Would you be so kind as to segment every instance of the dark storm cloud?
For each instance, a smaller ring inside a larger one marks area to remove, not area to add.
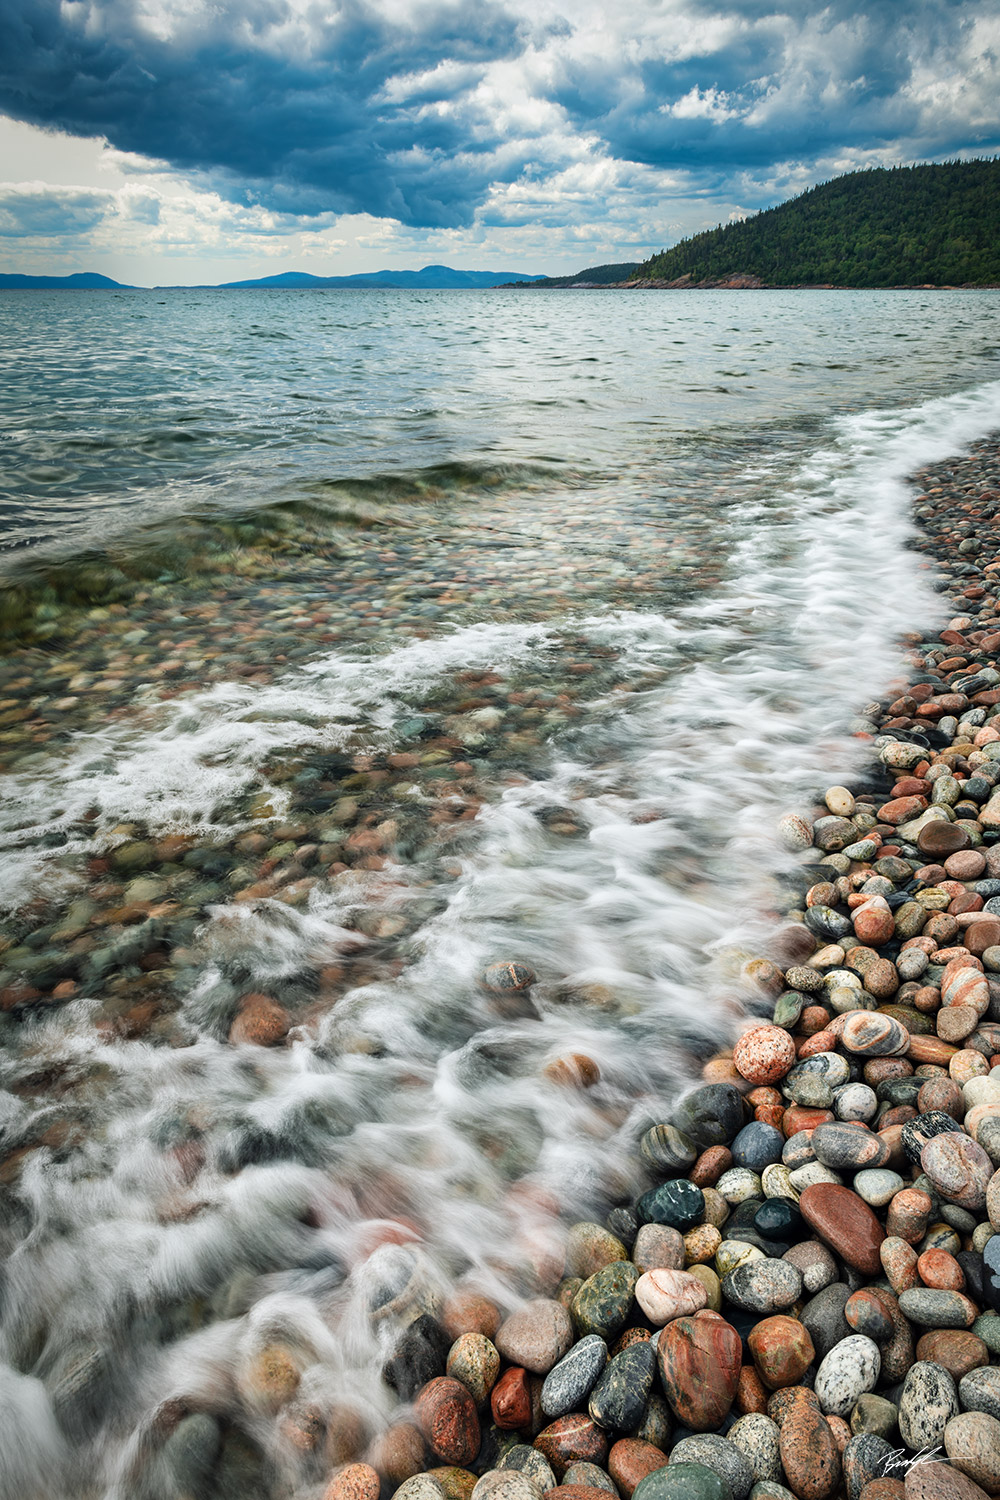
[[[346,0],[343,5],[267,0],[175,9],[170,0],[79,0],[8,0],[0,9],[0,110],[28,123],[107,138],[114,146],[206,177],[226,196],[291,214],[364,212],[430,228],[467,224],[493,184],[546,173],[595,153],[654,168],[686,170],[694,194],[742,171],[764,178],[776,163],[819,161],[854,151],[929,157],[998,140],[995,65],[982,29],[997,22],[996,2],[973,7],[964,0],[873,0],[862,10],[838,0],[823,6],[788,0],[783,11],[760,0],[637,0],[618,11],[591,0],[539,14],[526,0]]]

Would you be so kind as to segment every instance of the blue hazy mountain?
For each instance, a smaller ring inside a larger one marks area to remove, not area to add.
[[[496,286],[516,280],[533,281],[544,278],[505,271],[463,271],[440,265],[428,265],[418,271],[404,270],[388,270],[344,276],[320,277],[301,272],[287,272],[261,278],[241,280],[222,284],[221,289],[273,288],[314,289],[365,287],[458,289]]]
[[[133,289],[128,286],[98,273],[82,272],[63,276],[28,275],[12,273],[0,273],[0,289]]]

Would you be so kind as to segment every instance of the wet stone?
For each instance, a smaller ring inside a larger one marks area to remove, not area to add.
[[[674,1113],[673,1124],[701,1149],[728,1144],[743,1125],[743,1107],[741,1093],[731,1084],[710,1084],[693,1091],[683,1099]]]
[[[668,1461],[665,1453],[647,1441],[636,1439],[621,1439],[613,1445],[608,1457],[608,1471],[613,1481],[624,1496],[631,1496],[638,1485],[646,1476],[661,1468],[665,1467]]]
[[[893,1402],[882,1396],[871,1393],[867,1393],[860,1396],[850,1416],[851,1431],[856,1435],[868,1433],[890,1440],[896,1432],[898,1421],[898,1409]]]
[[[942,1111],[934,1110],[921,1115],[915,1119],[905,1122],[902,1129],[902,1143],[904,1151],[911,1162],[916,1165],[921,1162],[921,1154],[925,1146],[932,1138],[945,1133],[961,1133],[962,1127],[956,1120]]]
[[[747,1342],[753,1360],[764,1386],[771,1389],[798,1385],[815,1356],[814,1346],[808,1331],[799,1320],[783,1315],[778,1315],[760,1320],[749,1334]]]
[[[870,1207],[856,1194],[844,1186],[824,1183],[808,1187],[803,1191],[799,1201],[799,1208],[807,1222],[847,1264],[867,1275],[879,1275],[881,1268],[879,1249],[885,1233]]]
[[[843,1283],[837,1282],[824,1288],[809,1301],[802,1310],[801,1319],[813,1341],[817,1359],[822,1360],[836,1344],[850,1336],[852,1331],[843,1311],[851,1294],[850,1288]]]
[[[563,1477],[563,1485],[576,1485],[603,1490],[618,1498],[618,1489],[610,1475],[596,1465],[582,1462],[570,1466]],[[552,1486],[545,1486],[546,1490]]]
[[[447,1463],[466,1468],[476,1457],[480,1444],[480,1429],[474,1401],[470,1394],[460,1382],[444,1376],[432,1380],[421,1390],[414,1407],[417,1423],[432,1451]]]
[[[732,1141],[731,1148],[734,1166],[747,1168],[759,1175],[771,1163],[780,1162],[785,1139],[781,1131],[772,1126],[758,1122],[752,1122],[743,1128]]]
[[[790,1247],[782,1257],[798,1268],[802,1274],[804,1294],[814,1295],[837,1280],[837,1265],[828,1247],[818,1240],[802,1240]]]
[[[536,1374],[545,1375],[562,1357],[573,1343],[573,1326],[568,1312],[560,1303],[547,1299],[538,1299],[527,1304],[509,1317],[500,1327],[494,1341],[497,1349],[503,1358]]]
[[[483,1474],[475,1485],[471,1492],[470,1500],[539,1500],[540,1490],[524,1475],[516,1471],[508,1471],[493,1469]]]
[[[640,1141],[640,1155],[653,1172],[668,1176],[675,1176],[691,1168],[698,1157],[698,1148],[691,1139],[673,1125],[664,1124],[654,1126],[644,1134]]]
[[[706,1305],[707,1291],[698,1279],[687,1272],[659,1269],[642,1274],[635,1286],[635,1297],[643,1312],[653,1324],[658,1326],[680,1316],[693,1314]]]
[[[967,1374],[989,1364],[989,1351],[983,1341],[970,1331],[954,1329],[936,1329],[922,1335],[916,1346],[917,1360],[934,1362],[946,1369],[953,1379],[960,1382]],[[969,1405],[960,1394],[960,1401],[964,1408]]]
[[[478,1406],[484,1403],[496,1381],[500,1366],[500,1357],[494,1345],[483,1335],[476,1333],[462,1334],[452,1346],[448,1353],[445,1373],[451,1378],[459,1380],[469,1391]]]
[[[566,1275],[586,1279],[608,1264],[629,1259],[627,1250],[620,1240],[601,1225],[583,1220],[572,1226],[567,1237],[566,1264]]]
[[[878,1294],[866,1288],[861,1288],[850,1297],[845,1305],[844,1314],[853,1332],[866,1336],[878,1344],[882,1343],[891,1337],[893,1332],[893,1325]]]
[[[885,1165],[889,1157],[888,1147],[873,1133],[855,1124],[822,1124],[813,1131],[812,1146],[817,1160],[836,1171],[856,1172],[866,1168],[879,1168]]]
[[[802,1227],[802,1218],[795,1204],[787,1199],[772,1198],[757,1209],[753,1219],[754,1226],[765,1239],[790,1241]]]
[[[517,1470],[544,1492],[555,1485],[556,1480],[550,1465],[541,1453],[534,1447],[520,1442],[508,1450],[496,1465],[499,1470]]]
[[[377,1471],[367,1464],[357,1463],[348,1465],[336,1473],[324,1492],[323,1500],[378,1500],[380,1481]]]
[[[854,1191],[872,1208],[884,1208],[904,1186],[903,1180],[897,1172],[884,1168],[869,1168],[858,1172],[854,1177],[852,1186]]]
[[[597,1272],[583,1283],[573,1300],[571,1308],[572,1318],[578,1337],[593,1333],[607,1341],[615,1339],[626,1325],[633,1304],[635,1287],[639,1277],[638,1269],[629,1261],[614,1263]]]
[[[665,1225],[647,1223],[639,1229],[632,1251],[631,1259],[641,1273],[656,1269],[680,1270],[684,1268],[684,1246],[683,1237],[678,1230]]]
[[[973,1211],[981,1209],[985,1204],[993,1166],[985,1151],[966,1135],[949,1132],[934,1137],[923,1147],[920,1157],[921,1168],[941,1196],[950,1202]]]
[[[635,1205],[640,1222],[663,1224],[683,1232],[700,1222],[704,1215],[705,1203],[703,1191],[682,1177],[665,1182],[643,1194]]]
[[[602,1465],[608,1453],[608,1441],[603,1431],[589,1416],[573,1413],[559,1418],[541,1431],[533,1444],[548,1461],[557,1477],[561,1477],[571,1464],[582,1461]]]
[[[592,1419],[605,1429],[627,1431],[637,1426],[641,1418],[652,1387],[656,1358],[652,1345],[647,1342],[633,1344],[609,1361],[591,1393],[588,1410]]]
[[[960,1413],[949,1422],[944,1432],[944,1446],[953,1467],[966,1475],[991,1495],[1000,1494],[1000,1420],[982,1411]]]
[[[878,1435],[867,1433],[853,1436],[845,1448],[842,1459],[844,1477],[848,1500],[859,1500],[866,1486],[873,1480],[885,1476],[887,1460],[891,1460],[893,1452],[891,1444]]]
[[[672,1462],[668,1467],[656,1470],[641,1482],[634,1493],[634,1500],[732,1500],[732,1492],[718,1473],[702,1464],[686,1462]]]
[[[532,1396],[529,1374],[522,1366],[507,1367],[492,1389],[490,1400],[491,1414],[497,1427],[504,1430],[519,1430],[530,1425],[532,1413]]]
[[[447,1335],[439,1322],[429,1314],[421,1314],[402,1334],[382,1371],[383,1379],[405,1401],[412,1400],[419,1390],[435,1377],[444,1374],[449,1344]]]
[[[828,1500],[836,1493],[841,1477],[841,1460],[833,1434],[828,1423],[816,1404],[805,1399],[797,1399],[789,1408],[782,1421],[779,1442],[782,1465],[789,1485],[798,1500]]]
[[[607,1346],[603,1338],[591,1333],[583,1337],[571,1349],[546,1375],[541,1392],[541,1409],[547,1417],[554,1418],[582,1409],[590,1392],[607,1363]]]

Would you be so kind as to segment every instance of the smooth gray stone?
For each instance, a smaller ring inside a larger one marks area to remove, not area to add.
[[[699,1433],[683,1439],[676,1443],[670,1455],[670,1464],[679,1463],[699,1464],[714,1471],[727,1486],[734,1500],[746,1500],[755,1478],[747,1459],[737,1446],[715,1433]]]
[[[546,1375],[542,1388],[540,1401],[543,1413],[552,1419],[581,1409],[605,1367],[608,1357],[607,1344],[598,1334],[589,1334],[577,1342],[565,1356]]]

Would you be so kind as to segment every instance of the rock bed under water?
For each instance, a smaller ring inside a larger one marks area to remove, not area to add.
[[[968,460],[921,473],[919,546],[936,559],[957,614],[937,640],[915,646],[910,679],[886,702],[867,706],[874,759],[865,777],[831,789],[811,816],[789,813],[778,830],[787,847],[803,851],[800,887],[771,957],[747,964],[765,1020],[748,1020],[735,1046],[705,1063],[703,1084],[640,1140],[640,1154],[652,1186],[599,1223],[579,1222],[568,1231],[563,1279],[545,1296],[509,1311],[470,1290],[416,1315],[384,1372],[413,1412],[329,1480],[328,1500],[374,1500],[383,1487],[405,1500],[600,1500],[608,1494],[639,1500],[975,1500],[1000,1493],[1000,784],[1000,454],[983,443]],[[484,976],[493,987],[530,988],[532,973],[515,963]]]
[[[27,1458],[20,1493],[59,1494],[67,1444],[84,1454],[116,1401],[123,1412],[122,1457],[106,1493],[152,1500],[276,1495],[331,1500],[542,1500],[843,1500],[973,1500],[1000,1493],[1000,756],[1000,541],[1000,455],[984,444],[967,460],[921,474],[919,545],[947,572],[956,615],[938,641],[914,644],[911,675],[892,698],[866,709],[875,760],[866,776],[831,790],[811,816],[787,815],[780,836],[803,855],[801,878],[772,952],[745,969],[758,1014],[732,1049],[705,1063],[703,1084],[641,1137],[638,1168],[648,1187],[607,1216],[516,1247],[522,1265],[502,1286],[442,1285],[419,1255],[419,1183],[372,1177],[369,1225],[395,1189],[395,1205],[359,1254],[376,1249],[362,1304],[385,1352],[382,1407],[316,1377],[333,1352],[323,1320],[282,1319],[280,1297],[245,1339],[232,1333],[286,1244],[248,1250],[247,1284],[164,1313],[155,1340],[206,1329],[196,1371],[174,1370],[172,1399],[129,1390],[129,1340],[149,1337],[150,1310],[130,1306],[117,1346],[45,1345],[59,1308],[21,1307],[7,1330],[6,1358],[45,1386],[47,1412],[18,1385],[8,1405],[53,1463],[50,1489],[39,1491]],[[196,1025],[233,1044],[233,1090],[252,1079],[254,1048],[280,1049],[318,1024],[346,992],[400,972],[407,935],[435,901],[476,815],[506,779],[530,777],[548,733],[567,731],[581,707],[632,689],[615,656],[581,634],[560,682],[529,652],[504,674],[465,668],[406,708],[389,736],[278,756],[202,836],[107,825],[90,809],[51,812],[52,889],[30,892],[4,929],[0,996],[6,1015],[5,1087],[25,1108],[9,1120],[0,1172],[6,1250],[24,1254],[45,1214],[46,1172],[100,1137],[102,1090],[120,1086],[98,1051],[49,1047],[43,1019],[86,998],[95,1035],[184,1053]],[[9,661],[0,741],[9,771],[27,776],[62,714],[93,723],[95,692],[123,716],[156,659],[151,717],[197,691],[206,638],[245,625],[251,681],[272,681],[274,607],[286,607],[292,654],[329,643],[342,603],[303,610],[300,576],[220,599],[189,598],[180,616],[161,591],[95,614],[93,657],[53,664],[32,644]],[[203,918],[219,901],[307,906],[311,891],[341,881],[346,894],[339,953],[262,990],[248,990],[234,944],[222,999],[199,1014],[189,995],[209,962]],[[165,1121],[157,1147],[172,1164],[158,1206],[159,1228],[198,1222],[208,1123],[195,1106]],[[501,1022],[531,1005],[533,975],[515,954],[483,975],[482,996]],[[548,1063],[547,1078],[570,1092],[592,1089],[600,1071],[583,1046]],[[228,1137],[228,1177],[272,1150],[265,1132]],[[564,1205],[527,1185],[528,1225],[553,1225]],[[552,838],[573,839],[581,830],[563,806],[538,812]],[[304,1278],[336,1286],[342,1266],[293,1258]],[[508,1180],[523,1172],[517,1140],[497,1143]],[[426,873],[399,899],[399,855]],[[322,1158],[324,1121],[305,1122],[301,1136]],[[315,1230],[314,1205],[282,1235]],[[15,1475],[13,1427],[8,1419],[6,1481]],[[104,1192],[93,1154],[78,1169]],[[383,564],[406,572],[414,559],[385,554]],[[553,614],[573,600],[553,587]]]

